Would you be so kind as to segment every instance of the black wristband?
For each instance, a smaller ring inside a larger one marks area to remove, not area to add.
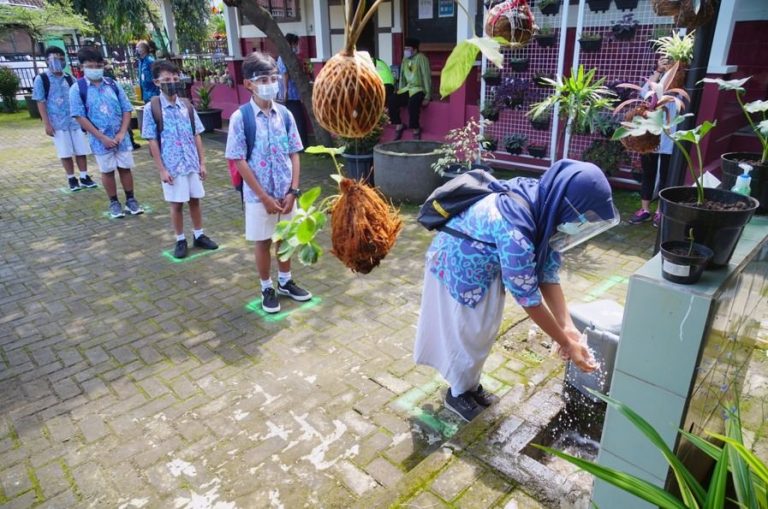
[[[302,194],[301,193],[300,189],[296,188],[289,188],[288,193],[288,194],[292,194],[297,197],[298,197]]]

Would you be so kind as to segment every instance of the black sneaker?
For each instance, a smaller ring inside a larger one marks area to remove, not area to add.
[[[446,408],[452,411],[468,422],[469,422],[479,415],[484,409],[484,407],[479,405],[474,398],[472,392],[468,391],[456,397],[453,396],[449,387],[444,400]]]
[[[78,191],[81,189],[80,183],[79,183],[77,178],[75,177],[69,177],[68,180],[69,189],[73,192]]]
[[[89,187],[87,188],[96,187],[100,187],[92,180],[90,175],[86,175],[86,176],[80,179],[80,187]]]
[[[179,259],[183,258],[187,256],[188,248],[188,244],[186,240],[178,240],[176,243],[173,255],[175,258]]]
[[[280,311],[280,305],[274,288],[269,288],[262,290],[262,309],[268,313],[276,313]]]
[[[133,150],[137,150],[143,147],[139,144],[134,142],[132,145]]]
[[[483,407],[488,407],[499,401],[499,398],[495,395],[489,392],[484,390],[483,386],[479,384],[476,390],[470,392],[473,398],[477,404]]]
[[[219,246],[207,236],[203,234],[199,237],[194,239],[193,244],[196,248],[197,247],[208,250],[213,250],[218,249]]]
[[[286,285],[282,285],[278,282],[277,294],[278,293],[282,295],[288,296],[294,300],[299,301],[307,301],[312,298],[312,294],[306,290],[301,288],[291,279],[284,284]]]

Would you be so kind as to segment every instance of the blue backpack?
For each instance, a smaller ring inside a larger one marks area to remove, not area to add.
[[[89,87],[86,78],[79,78],[77,81],[79,92],[80,97],[85,109],[86,115],[84,116],[90,120],[88,113],[87,95]],[[119,87],[115,81],[107,77],[103,77],[104,84],[112,88],[119,103]]]

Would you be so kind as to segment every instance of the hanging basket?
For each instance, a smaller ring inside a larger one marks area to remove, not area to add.
[[[675,16],[679,13],[681,6],[681,0],[652,0],[652,6],[655,13],[659,16]]]
[[[490,37],[501,37],[513,45],[524,46],[530,41],[534,34],[534,17],[530,8],[525,0],[508,0],[494,6],[488,13],[485,24],[485,33]]]
[[[627,150],[643,154],[653,152],[657,149],[660,143],[660,136],[651,133],[647,133],[640,136],[631,136],[625,137],[620,140],[622,144]],[[643,106],[639,106],[629,111],[623,119],[628,122],[637,116],[646,116],[647,109]]]
[[[709,22],[714,15],[714,8],[710,0],[701,0],[698,13],[694,10],[693,0],[680,0],[680,10],[675,17],[675,24],[679,27],[684,27],[689,30],[693,30],[702,26]]]
[[[684,88],[685,84],[685,79],[687,71],[687,67],[688,62],[684,61],[680,61],[677,70],[670,83],[669,88]]]

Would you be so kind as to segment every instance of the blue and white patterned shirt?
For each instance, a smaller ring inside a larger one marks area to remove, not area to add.
[[[160,91],[156,84],[153,82],[152,65],[155,61],[154,57],[151,55],[147,55],[146,57],[138,59],[138,66],[139,82],[142,94],[142,99],[144,103],[148,103],[153,96],[160,95]]]
[[[57,76],[49,71],[45,71],[49,78],[50,85],[48,97],[46,100],[42,76],[40,75],[36,76],[33,83],[33,90],[32,99],[46,104],[47,111],[50,122],[54,130],[71,130],[80,129],[79,125],[70,113],[70,109],[69,92],[70,86],[64,76],[65,75]],[[72,88],[77,88],[75,84]]]
[[[448,226],[482,242],[469,241],[443,232],[438,233],[431,244],[426,257],[429,270],[445,285],[454,299],[461,304],[473,308],[482,300],[495,278],[501,276],[504,286],[522,307],[534,307],[541,304],[542,298],[536,273],[536,256],[532,239],[527,238],[518,228],[503,217],[496,205],[497,195],[493,194],[484,198],[448,222]],[[541,283],[559,283],[560,254],[551,250]],[[487,243],[494,243],[495,248]]]
[[[281,200],[287,194],[292,178],[292,167],[290,155],[301,151],[303,147],[294,119],[285,106],[273,102],[268,117],[252,99],[251,105],[255,113],[256,131],[252,154],[247,162],[262,189],[271,197]],[[237,109],[231,116],[229,126],[225,157],[231,160],[245,160],[247,148],[241,111]],[[244,202],[253,203],[261,202],[245,182],[244,187]]]
[[[163,121],[163,130],[161,134],[161,156],[163,164],[172,177],[183,176],[192,173],[199,173],[200,169],[199,157],[186,104],[178,99],[172,103],[162,93],[159,97]],[[142,132],[142,137],[146,139],[157,139],[157,126],[149,103],[144,109]],[[195,133],[201,133],[204,128],[195,110],[194,114],[195,126]]]
[[[287,96],[282,79],[279,82],[279,98],[286,100],[300,100],[300,95],[296,84],[289,76],[287,89]],[[288,69],[281,57],[279,57],[277,63],[278,72],[282,75],[288,75]]]
[[[114,89],[102,80],[96,84],[88,80],[88,89],[87,98],[88,114],[86,115],[86,108],[81,99],[77,84],[71,87],[69,93],[70,109],[72,117],[86,116],[94,126],[105,135],[111,138],[115,137],[119,131],[122,124],[122,113],[133,111],[133,107],[121,87],[117,86],[118,95],[116,97]],[[92,150],[95,155],[104,155],[116,149],[107,149],[101,141],[89,133],[89,139]],[[126,135],[116,150],[121,152],[132,150],[130,138]]]

